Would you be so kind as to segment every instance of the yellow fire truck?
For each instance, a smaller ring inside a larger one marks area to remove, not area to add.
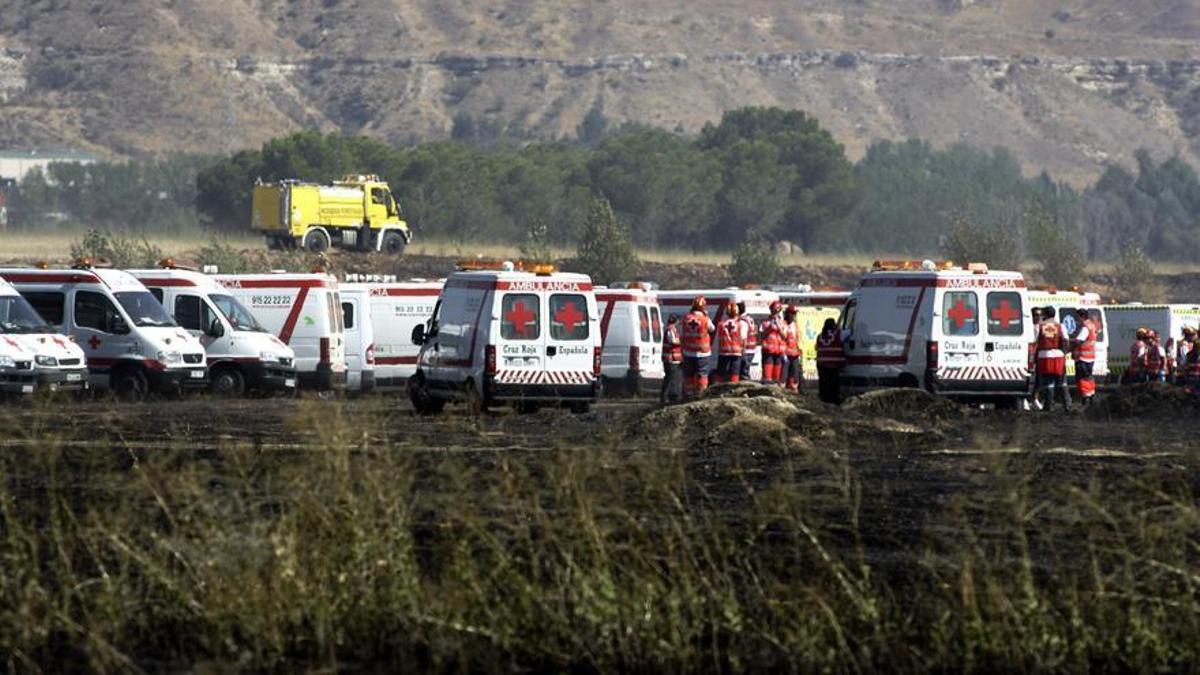
[[[333,246],[364,251],[380,251],[395,255],[402,254],[411,239],[410,227],[401,217],[399,204],[386,183],[372,175],[347,175],[343,180],[324,185],[288,180],[254,186],[252,197],[251,229],[264,233],[269,248],[290,248],[298,246],[315,253],[323,252]]]

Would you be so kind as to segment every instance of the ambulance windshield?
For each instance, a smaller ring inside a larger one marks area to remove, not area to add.
[[[114,293],[116,298],[135,326],[142,327],[172,327],[177,325],[159,302],[149,291],[125,291]]]
[[[0,334],[39,333],[54,332],[24,298],[18,295],[0,297]]]
[[[267,332],[237,299],[229,295],[212,294],[209,297],[235,330],[244,331]]]

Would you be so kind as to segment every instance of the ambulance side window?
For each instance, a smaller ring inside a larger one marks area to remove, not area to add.
[[[345,329],[350,330],[354,328],[354,304],[350,302],[342,302],[342,319]]]
[[[951,291],[945,293],[943,297],[942,318],[942,331],[945,336],[975,336],[979,333],[978,312],[978,301],[975,291]]]
[[[582,295],[574,294],[552,294],[550,298],[549,306],[551,319],[551,337],[556,340],[586,340],[589,336],[589,322],[586,298]],[[647,339],[649,334],[648,319],[644,308],[640,308],[641,328],[643,340]]]
[[[74,322],[77,327],[93,329],[108,333],[112,333],[117,320],[121,318],[116,308],[108,298],[102,294],[88,291],[77,291],[75,295],[74,308]],[[123,332],[128,332],[128,328]]]
[[[1024,310],[1020,294],[1016,292],[1005,291],[1003,292],[988,292],[987,297],[987,317],[988,333],[993,336],[1021,336],[1025,329],[1025,319]]]
[[[653,305],[650,309],[653,341],[657,344],[662,342],[663,337],[662,326],[659,307]]]
[[[839,328],[844,331],[853,329],[856,316],[857,300],[849,300],[845,306],[839,317]]]
[[[164,297],[164,293],[162,288],[156,287],[151,287],[147,289],[159,303],[163,305]]]
[[[651,341],[651,331],[649,317],[649,313],[646,306],[638,306],[639,324],[641,342],[646,343]]]
[[[207,333],[215,317],[212,312],[199,296],[191,295],[180,295],[175,298],[174,309],[175,319],[183,328]]]
[[[533,340],[540,337],[540,297],[534,294],[511,294],[504,294],[502,301],[501,324],[501,338],[508,340]]]
[[[44,320],[55,327],[63,325],[65,296],[62,292],[26,292],[22,294]]]
[[[1099,341],[1104,341],[1105,331],[1104,318],[1100,309],[1089,309],[1088,311],[1089,317],[1096,328],[1096,339]]]

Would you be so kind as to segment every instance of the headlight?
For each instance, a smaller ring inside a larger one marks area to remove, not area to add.
[[[43,355],[36,355],[35,360],[36,364],[40,366],[54,367],[58,367],[58,360],[56,357]]]
[[[262,351],[260,354],[260,360],[264,362],[271,363],[277,363],[280,359],[278,354],[273,352]]]
[[[157,359],[161,362],[169,365],[174,364],[182,363],[182,357],[180,351],[159,351],[157,354]]]
[[[13,357],[4,355],[0,355],[0,368],[16,368],[16,362]]]

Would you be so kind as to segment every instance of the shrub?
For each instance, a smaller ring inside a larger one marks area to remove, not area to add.
[[[1123,301],[1138,301],[1148,303],[1165,302],[1165,292],[1160,282],[1156,279],[1152,262],[1137,244],[1130,242],[1123,249],[1119,262],[1113,273],[1112,291]]]
[[[1020,238],[1016,230],[1002,225],[986,226],[972,221],[963,214],[952,215],[950,229],[943,241],[943,253],[957,263],[983,262],[996,269],[1011,270],[1019,270],[1022,258]]]
[[[139,237],[106,230],[89,229],[82,238],[71,244],[70,253],[72,258],[89,257],[107,261],[117,268],[128,268],[151,267],[164,257],[162,249],[152,243],[144,236]]]
[[[1024,217],[1026,240],[1031,258],[1040,263],[1043,277],[1049,284],[1064,288],[1080,283],[1084,279],[1086,272],[1086,257],[1081,245],[1070,237],[1061,224],[1057,222],[1049,211],[1036,204],[1028,208]]]
[[[198,253],[198,258],[201,265],[216,265],[220,273],[234,274],[247,273],[257,271],[259,266],[254,263],[244,251],[223,243],[214,238],[209,244],[201,248]]]
[[[581,230],[580,239],[575,258],[568,263],[571,269],[588,274],[597,283],[606,284],[616,280],[631,278],[639,272],[640,264],[628,232],[619,224],[607,199],[593,199]]]
[[[520,248],[522,255],[527,259],[539,261],[549,261],[554,257],[550,246],[549,235],[549,229],[544,221],[534,219],[527,229],[525,239]]]
[[[752,234],[734,252],[728,274],[736,285],[769,283],[778,280],[780,269],[778,253],[774,245],[764,237]]]

